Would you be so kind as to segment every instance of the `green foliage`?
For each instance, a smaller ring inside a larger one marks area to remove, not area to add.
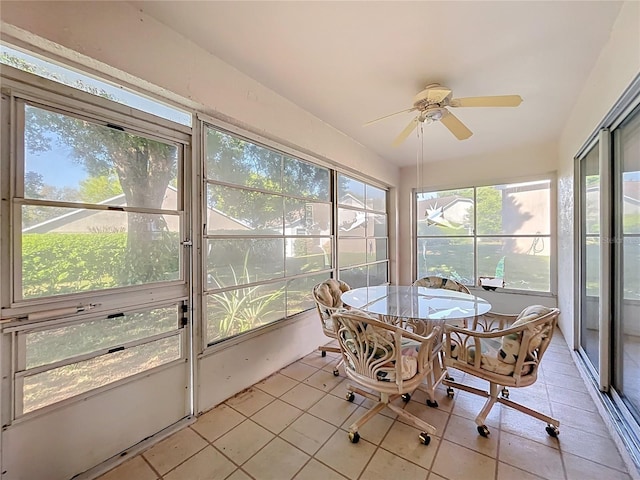
[[[493,234],[502,232],[503,211],[502,198],[501,192],[492,186],[490,187],[480,187],[476,189],[476,205],[477,211],[476,215],[477,219],[476,230],[479,234]]]
[[[96,290],[153,281],[171,280],[177,277],[178,267],[178,235],[167,232],[163,240],[145,245],[144,249],[138,249],[136,258],[131,259],[131,249],[127,247],[127,233],[108,233],[67,233],[23,234],[22,239],[22,277],[24,298],[35,298],[45,296]],[[136,268],[144,272],[144,277],[138,272]]]
[[[23,294],[24,298],[31,298],[115,287],[122,260],[126,247],[126,233],[97,235],[85,234],[25,234],[22,238],[22,256]]]
[[[79,195],[81,200],[86,203],[98,203],[123,193],[122,188],[114,172],[112,171],[105,175],[89,177],[81,181],[80,182],[80,186]]]
[[[42,198],[41,190],[43,189],[44,185],[44,180],[42,175],[38,173],[30,171],[25,172],[24,187],[25,197],[37,199]]]
[[[539,291],[549,291],[550,265],[550,256],[516,253],[503,251],[501,242],[492,243],[484,242],[478,246],[478,276],[494,276],[502,264],[506,288]],[[426,255],[419,256],[419,263],[418,276],[433,275],[440,275],[450,277],[467,284],[474,284],[473,265],[473,251],[470,243],[464,245],[443,242],[439,244],[430,244],[430,249]]]
[[[626,233],[640,233],[640,213],[627,214],[623,216],[623,231]]]
[[[269,317],[281,311],[284,315],[284,301],[285,287],[275,288],[269,285],[256,285],[243,287],[210,295],[207,310],[207,342],[212,343],[250,330],[268,322]],[[229,286],[246,284],[251,282],[250,274],[247,265],[248,254],[240,275],[230,266],[233,276]],[[227,286],[214,277],[213,281],[215,288],[221,289]]]

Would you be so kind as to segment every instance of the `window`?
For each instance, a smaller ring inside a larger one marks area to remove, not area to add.
[[[337,179],[338,213],[337,225],[339,278],[347,283],[353,288],[357,287],[381,285],[388,282],[388,242],[387,191],[338,173]]]
[[[15,301],[120,287],[181,280],[181,247],[182,203],[178,180],[183,154],[183,145],[146,136],[106,122],[56,110],[19,99],[16,103],[20,113],[23,127],[21,133],[24,164],[17,166],[22,173],[19,177],[13,202],[14,216],[22,222],[21,236],[16,241]]]
[[[550,179],[520,183],[484,186],[429,192],[416,193],[416,216],[415,220],[417,235],[417,279],[431,274],[449,277],[468,285],[474,285],[479,277],[491,277],[504,279],[505,288],[523,290],[549,292],[551,272],[551,192]]]
[[[71,322],[61,325],[20,330],[15,333],[17,342],[24,346],[18,359],[18,368],[15,376],[16,388],[16,417],[112,383],[139,373],[186,357],[183,347],[183,330],[178,329],[181,304],[177,305],[116,314],[81,322]]]
[[[204,190],[207,202],[204,207],[205,289],[205,342],[209,345],[314,307],[310,293],[313,286],[330,276],[333,263],[332,208],[329,170],[205,125],[205,175]]]

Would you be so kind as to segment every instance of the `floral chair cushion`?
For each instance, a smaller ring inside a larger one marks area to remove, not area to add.
[[[332,309],[339,308],[343,308],[343,304],[341,300],[341,295],[346,291],[350,290],[350,288],[345,282],[341,282],[335,279],[329,279],[318,285],[315,291],[316,298],[320,303],[320,310],[323,322],[327,330],[334,331],[333,322],[331,319]],[[330,308],[322,308],[322,306],[328,307]]]
[[[454,280],[436,276],[429,276],[415,281],[413,285],[422,287],[431,288],[438,288],[445,289],[462,292],[466,292],[466,287]]]
[[[348,285],[335,279],[329,279],[319,284],[316,290],[316,294],[317,298],[323,305],[334,308],[342,306],[341,296],[343,292],[348,291],[349,289]]]
[[[415,376],[417,373],[418,366],[417,357],[412,354],[416,351],[411,348],[407,350],[408,355],[405,355],[405,350],[403,350],[401,358],[401,364],[402,380],[407,380]],[[392,382],[396,382],[396,369],[395,362],[391,362],[385,366],[384,366],[377,371],[376,376],[379,381]]]
[[[481,339],[480,343],[482,351],[481,354],[481,368],[491,372],[497,373],[503,375],[512,375],[515,369],[515,361],[514,364],[503,362],[499,354],[500,346],[500,341],[497,339]],[[466,355],[467,363],[472,364],[475,362],[475,358],[476,350],[475,346],[470,346],[467,350]]]
[[[517,360],[517,356],[521,345],[522,333],[512,333],[502,337],[502,342],[498,354],[503,362],[511,364],[515,364]],[[552,309],[539,305],[532,305],[524,309],[518,316],[511,327],[519,326],[539,318],[544,315],[548,314]],[[542,339],[536,336],[535,343],[531,346],[531,350],[537,349],[541,343]]]

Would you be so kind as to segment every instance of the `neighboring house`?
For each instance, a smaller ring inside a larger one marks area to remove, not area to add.
[[[469,224],[469,218],[470,210],[473,206],[473,200],[468,198],[454,195],[450,196],[442,197],[418,201],[418,212],[425,212],[419,214],[418,218],[422,218],[429,225],[441,226],[451,228],[459,228]]]
[[[64,214],[23,229],[23,234],[38,233],[85,233],[108,232],[125,232],[127,228],[127,215],[115,210],[99,210],[77,209]],[[218,230],[250,230],[250,227],[241,221],[233,218],[216,209],[210,207],[207,220],[208,225],[215,225]],[[178,232],[180,219],[178,215],[163,215],[163,222],[156,226],[152,224],[151,228],[161,230],[165,228],[172,232]],[[175,210],[177,205],[177,189],[168,185],[161,208],[168,210]],[[126,207],[127,205],[124,193],[99,203],[99,205],[107,205],[115,207]]]
[[[127,232],[127,215],[115,210],[99,210],[77,209],[23,229],[23,234],[72,233]],[[304,235],[308,234],[330,236],[330,208],[323,204],[309,202],[303,215],[285,224],[284,233],[287,236]],[[216,208],[208,207],[207,223],[209,231],[236,233],[240,231],[249,231],[253,228],[240,220],[225,214]],[[172,232],[179,232],[179,215],[163,215],[163,222],[149,225],[151,229],[164,230],[165,228]],[[168,186],[161,208],[168,210],[175,210],[177,204],[177,190],[173,186]],[[116,207],[126,207],[127,203],[124,194],[119,194],[98,204]],[[327,255],[331,248],[329,243],[324,245],[326,239],[314,237],[315,246],[312,250]],[[287,256],[295,256],[294,243],[296,238],[287,238]]]

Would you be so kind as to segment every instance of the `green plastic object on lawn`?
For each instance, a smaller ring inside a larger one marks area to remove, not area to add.
[[[504,279],[504,275],[505,257],[503,256],[498,263],[496,267],[495,274],[495,278],[499,278]]]

